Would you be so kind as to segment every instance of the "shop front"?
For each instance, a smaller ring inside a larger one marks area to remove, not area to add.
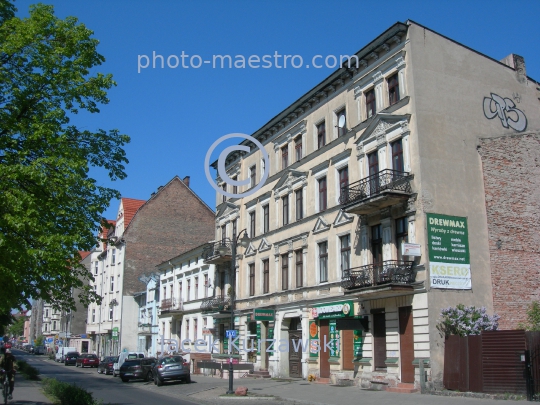
[[[319,377],[319,379],[353,379],[355,375],[355,369],[362,356],[362,349],[364,337],[363,333],[367,326],[367,318],[354,316],[354,302],[350,300],[340,302],[330,303],[314,306],[311,311],[311,318],[309,322],[309,336],[310,340],[309,357],[309,373]]]

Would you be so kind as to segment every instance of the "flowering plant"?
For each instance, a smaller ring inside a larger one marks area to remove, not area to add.
[[[472,335],[478,335],[483,331],[490,331],[498,329],[498,322],[501,316],[494,314],[491,318],[486,312],[486,307],[477,308],[473,306],[469,307],[459,303],[456,307],[450,307],[442,309],[440,315],[442,319],[438,323],[437,327],[442,337],[447,337],[451,335],[465,336]]]

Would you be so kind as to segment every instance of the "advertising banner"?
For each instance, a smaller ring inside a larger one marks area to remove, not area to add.
[[[471,280],[470,257],[468,238],[467,218],[429,213],[427,215],[428,239],[428,246],[430,265],[430,279],[432,288],[449,289],[472,289]]]
[[[310,320],[309,323],[310,348],[310,357],[318,357],[319,348],[318,329],[317,323],[314,321]]]

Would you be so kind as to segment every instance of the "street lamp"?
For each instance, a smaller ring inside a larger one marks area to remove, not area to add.
[[[110,302],[109,306],[111,310],[112,319],[111,334],[111,355],[114,355],[114,307],[118,305],[118,301],[115,299],[114,299]]]
[[[243,229],[235,238],[233,237],[231,248],[232,259],[231,262],[231,274],[230,281],[231,279],[230,298],[230,324],[231,330],[235,330],[234,325],[234,312],[235,294],[236,282],[235,278],[236,274],[236,260],[237,248],[238,244],[245,248],[249,246],[250,240],[247,234],[247,230]],[[232,344],[229,344],[229,351],[230,355],[229,364],[229,388],[226,394],[234,394],[233,383],[233,367],[232,348]],[[243,232],[244,236],[240,239],[239,239]]]

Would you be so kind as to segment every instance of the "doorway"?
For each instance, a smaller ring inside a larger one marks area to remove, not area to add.
[[[289,376],[293,378],[302,378],[302,365],[301,361],[302,357],[302,350],[294,350],[295,347],[301,347],[301,342],[302,337],[301,324],[300,318],[291,318],[289,329]]]
[[[320,378],[330,378],[330,366],[329,361],[330,355],[330,351],[326,350],[320,350],[319,354],[320,364]],[[320,324],[319,329],[320,329],[319,340],[320,342],[324,342],[325,340],[324,336],[326,336],[326,342],[330,341],[329,326],[329,320],[320,320]]]
[[[404,383],[414,383],[415,371],[413,363],[414,357],[414,337],[413,328],[412,307],[399,307],[399,323],[400,345],[400,359],[401,381]]]

